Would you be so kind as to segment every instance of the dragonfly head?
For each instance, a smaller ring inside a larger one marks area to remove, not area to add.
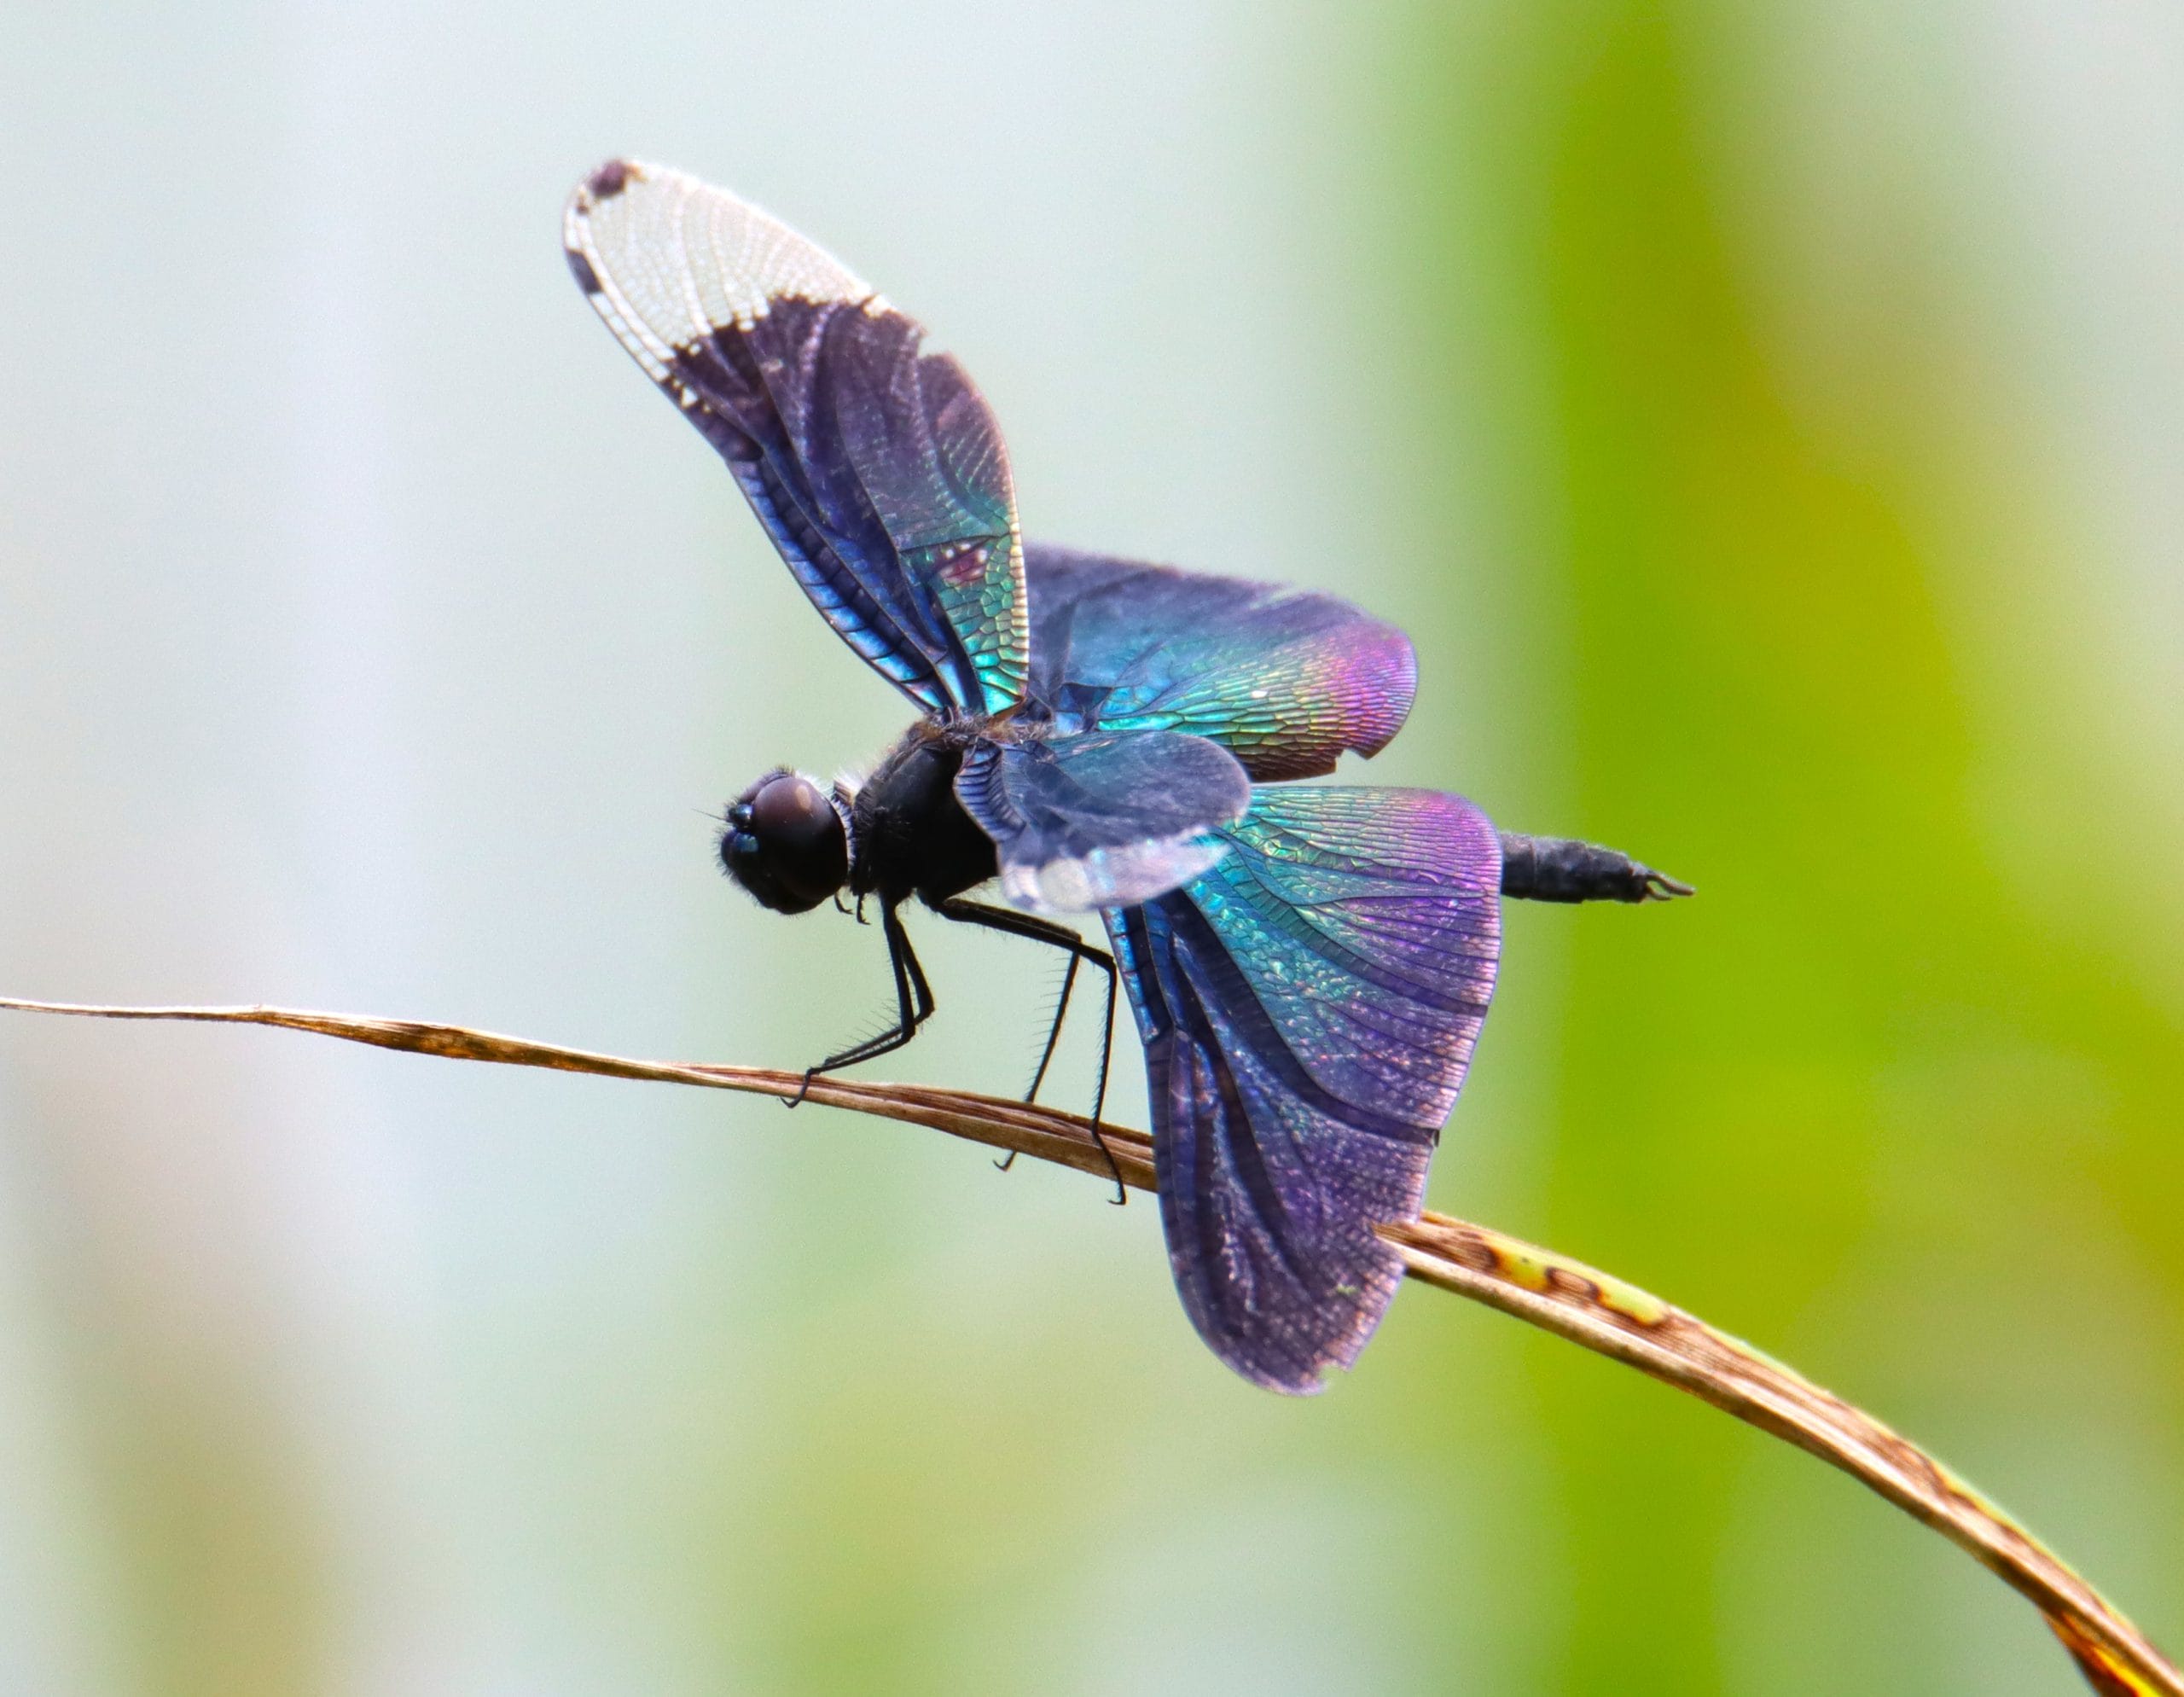
[[[816,907],[845,886],[850,872],[849,834],[840,807],[831,792],[803,774],[782,769],[769,773],[749,787],[729,809],[719,848],[720,859],[729,876],[764,906],[782,913],[801,913]]]

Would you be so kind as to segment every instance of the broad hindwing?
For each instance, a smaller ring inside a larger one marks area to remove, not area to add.
[[[1432,1149],[1459,1092],[1492,992],[1500,945],[1498,837],[1485,817],[1462,799],[1427,792],[1339,787],[1258,791],[1246,820],[1223,834],[1231,852],[1182,890],[1105,917],[1146,1043],[1160,1200],[1173,1271],[1187,1311],[1212,1351],[1246,1378],[1291,1394],[1317,1391],[1327,1368],[1350,1366],[1394,1294],[1402,1263],[1372,1227],[1417,1215]]]
[[[1164,729],[1184,731],[1220,742],[1260,782],[1326,775],[1345,750],[1374,754],[1400,729],[1416,691],[1415,656],[1405,635],[1334,596],[1033,544],[1027,551],[1026,580],[1031,619],[1031,694],[1070,729]]]
[[[1022,696],[1028,643],[1021,549],[1006,451],[991,412],[952,357],[920,352],[923,330],[811,242],[736,197],[661,166],[617,160],[593,174],[570,201],[564,237],[573,275],[624,346],[721,453],[794,575],[829,622],[860,655],[930,711],[999,712]]]
[[[1042,911],[1080,912],[1148,900],[1206,871],[1228,851],[1217,832],[1241,820],[1252,799],[1250,781],[1234,758],[1208,740],[1173,732],[1144,731],[1087,735],[974,746],[956,780],[956,793],[967,813],[995,842],[1004,894],[1017,905]]]

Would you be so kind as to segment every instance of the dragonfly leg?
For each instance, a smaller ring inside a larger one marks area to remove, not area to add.
[[[881,916],[897,998],[897,1020],[892,1029],[829,1056],[804,1072],[801,1089],[786,1105],[793,1107],[803,1102],[813,1078],[900,1049],[910,1042],[937,1004],[894,904],[883,903]]]
[[[1104,1025],[1092,1122],[1093,1134],[1107,1159],[1118,1187],[1117,1205],[1126,1204],[1128,1192],[1101,1126],[1111,1059],[1113,1020],[1118,986],[1117,968],[1112,954],[1087,943],[1072,929],[1033,915],[953,898],[937,904],[936,910],[948,919],[1043,943],[1067,951],[1069,962],[1039,1061],[1025,1101],[1035,1101],[1056,1049],[1080,964],[1089,962],[1106,974],[1107,987]],[[996,1164],[1004,1171],[1014,1163],[1014,1153]]]
[[[1513,898],[1569,904],[1605,900],[1638,903],[1693,895],[1693,887],[1643,864],[1620,851],[1575,840],[1530,836],[1504,832],[1500,834],[1502,851],[1502,894]]]

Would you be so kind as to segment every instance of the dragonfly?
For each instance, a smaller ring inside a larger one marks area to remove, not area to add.
[[[990,409],[954,357],[926,348],[922,328],[818,246],[745,201],[675,170],[622,159],[591,172],[566,205],[564,247],[575,280],[625,349],[723,459],[789,571],[837,635],[917,708],[917,719],[863,779],[826,782],[785,766],[759,776],[726,810],[718,853],[727,875],[765,908],[793,915],[849,898],[876,905],[896,997],[892,1027],[825,1057],[804,1080],[900,1049],[934,1013],[935,999],[903,917],[914,909],[1064,950],[1068,962],[1030,1096],[1044,1084],[1080,968],[1106,975],[1107,1011],[1092,1125],[1101,1127],[1119,980],[1145,1053],[1161,1222],[1182,1305],[1212,1353],[1244,1378],[1277,1392],[1309,1395],[1352,1365],[1391,1301],[1403,1267],[1374,1225],[1414,1218],[1489,1007],[1502,947],[1501,898],[1640,903],[1691,893],[1688,886],[1616,851],[1579,840],[1502,833],[1468,799],[1430,790],[1321,783],[1345,753],[1374,755],[1399,731],[1417,690],[1416,654],[1403,632],[1333,596],[1024,541],[1005,444]],[[1107,949],[1063,921],[1096,914]]]

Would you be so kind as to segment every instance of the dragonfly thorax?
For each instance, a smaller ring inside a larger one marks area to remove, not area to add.
[[[936,905],[996,876],[997,868],[995,845],[964,811],[953,788],[967,747],[978,738],[975,731],[925,720],[914,724],[857,790],[851,800],[850,887],[859,896],[873,894],[892,906],[913,896]]]

